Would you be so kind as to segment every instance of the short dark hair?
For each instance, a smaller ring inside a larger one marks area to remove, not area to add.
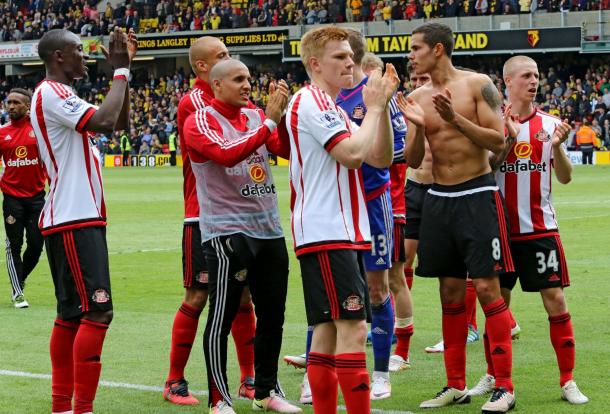
[[[28,90],[20,88],[14,88],[9,91],[9,94],[15,93],[20,94],[28,98],[28,101],[31,101],[32,95],[32,93]]]
[[[426,23],[413,30],[412,35],[420,33],[423,34],[423,41],[431,48],[440,43],[444,48],[445,52],[448,57],[451,57],[454,45],[453,33],[450,27],[446,25],[434,22],[430,23]]]
[[[366,40],[362,34],[362,33],[354,29],[349,28],[345,30],[348,32],[348,37],[347,39],[354,54],[352,59],[356,65],[360,65],[365,54],[367,50],[367,45]]]
[[[38,47],[38,52],[39,56],[43,62],[47,63],[55,50],[61,50],[64,48],[66,35],[71,32],[65,29],[52,29],[44,34],[39,42]]]

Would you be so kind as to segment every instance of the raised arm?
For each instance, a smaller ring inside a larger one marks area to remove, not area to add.
[[[479,124],[474,123],[463,116],[455,112],[452,106],[452,98],[449,90],[445,89],[444,93],[438,93],[433,96],[433,101],[435,108],[439,114],[444,120],[452,125],[475,144],[492,152],[498,154],[504,149],[505,143],[501,110],[501,100],[498,91],[488,76],[480,75],[469,81],[471,83],[476,103],[476,111]]]
[[[209,113],[199,110],[188,117],[184,127],[184,138],[189,149],[189,153],[194,161],[196,160],[205,161],[210,160],[227,167],[232,167],[245,159],[268,140],[275,127],[274,123],[269,120],[236,141],[230,141],[224,138],[224,134],[221,126]]]
[[[262,124],[237,140],[229,141],[224,138],[223,130],[214,117],[204,110],[199,110],[190,116],[185,123],[184,134],[187,145],[194,160],[199,159],[211,160],[224,166],[231,167],[245,159],[257,149],[271,138],[281,118],[281,115],[287,104],[287,87],[280,86],[276,88],[270,88],[271,96],[265,112],[266,118]]]
[[[562,145],[568,138],[571,127],[566,121],[561,124],[557,125],[552,138],[553,158],[553,165],[557,179],[562,184],[566,184],[570,182],[573,169],[572,164],[562,146]]]
[[[387,124],[380,127],[380,123],[387,122],[389,125],[389,111],[387,105],[397,85],[393,86],[394,81],[392,73],[382,78],[380,70],[372,72],[366,85],[363,90],[363,98],[367,111],[362,123],[358,130],[336,144],[330,151],[331,156],[347,168],[355,169],[360,167],[364,161],[368,161],[375,142],[379,145],[373,158],[377,158],[374,162],[378,160],[384,161],[389,153],[389,164],[384,166],[390,165],[393,153],[393,140],[389,133],[391,127]],[[387,132],[383,133],[387,127]]]
[[[386,168],[391,165],[394,157],[394,139],[390,116],[390,107],[387,103],[385,112],[380,119],[379,124],[372,148],[365,162],[370,165],[377,168]],[[386,64],[386,71],[384,75],[384,84],[386,88],[385,95],[390,94],[390,100],[393,95],[400,81],[393,64]]]
[[[421,107],[411,96],[406,97],[400,93],[397,96],[397,103],[399,108],[407,120],[407,134],[405,138],[404,158],[407,164],[412,168],[419,168],[425,155],[425,128],[424,113]]]
[[[129,43],[130,41],[128,37],[119,27],[115,27],[114,32],[110,34],[109,51],[102,47],[102,49],[108,61],[115,70],[119,69],[121,70],[118,76],[114,76],[112,86],[108,94],[99,108],[89,119],[86,124],[86,130],[95,132],[110,133],[116,129],[126,129],[124,125],[118,125],[119,119],[122,118],[122,124],[128,124],[128,116],[129,106],[124,106],[128,96],[129,86],[127,78],[129,71],[131,61],[136,52]],[[121,107],[121,111],[116,109]]]

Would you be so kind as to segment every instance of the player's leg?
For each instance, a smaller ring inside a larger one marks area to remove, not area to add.
[[[245,286],[240,301],[240,306],[232,325],[231,332],[234,341],[238,362],[240,369],[240,387],[238,391],[238,397],[252,400],[254,396],[254,341],[256,325],[255,314],[249,287]]]
[[[73,348],[74,380],[74,414],[93,413],[93,402],[95,398],[102,366],[101,357],[106,334],[113,317],[113,308],[105,227],[89,227],[62,232],[65,261],[68,271],[63,273],[63,278],[72,278],[72,284],[64,283],[64,288],[72,292],[69,296],[69,302],[60,304],[59,309],[64,320],[70,320],[82,314],[80,325],[74,339]]]
[[[560,385],[562,389],[562,398],[573,404],[583,404],[588,402],[588,398],[581,393],[574,380],[573,373],[575,362],[575,342],[573,326],[564,293],[564,288],[570,285],[568,269],[560,237],[557,235],[521,243],[522,249],[528,251],[531,257],[530,266],[531,271],[527,280],[522,280],[523,290],[532,291],[539,290],[548,316],[551,342],[556,354],[560,375]]]
[[[335,414],[337,409],[338,381],[335,362],[336,330],[333,320],[339,317],[338,302],[329,258],[339,254],[331,251],[304,254],[299,256],[307,320],[308,325],[313,327],[311,347],[308,357],[306,374],[311,390],[311,394],[315,414]]]
[[[80,314],[69,320],[62,319],[62,315],[58,313],[53,326],[50,341],[50,350],[52,385],[52,414],[71,412],[74,387],[74,377],[73,348],[74,340],[80,324]],[[67,291],[63,287],[65,283],[71,281],[65,279],[63,273],[67,267],[67,259],[64,253],[62,234],[57,233],[45,237],[45,246],[58,304],[67,303]]]
[[[299,413],[303,411],[286,400],[278,379],[278,364],[282,341],[289,268],[288,255],[284,238],[269,240],[262,240],[248,239],[255,255],[254,264],[248,268],[249,273],[248,278],[252,299],[255,305],[256,319],[256,335],[254,339],[255,369],[255,393],[252,405],[252,409],[285,413]]]
[[[515,400],[512,379],[512,350],[510,313],[507,305],[501,295],[499,274],[515,271],[508,238],[507,219],[503,200],[499,191],[481,191],[468,196],[468,203],[462,203],[461,214],[469,219],[472,225],[462,229],[460,242],[464,244],[465,259],[469,273],[473,281],[479,301],[486,317],[485,330],[489,344],[495,379],[495,388],[490,398],[482,407],[482,411],[505,412],[515,407]],[[490,175],[475,179],[478,186],[495,183],[494,178]]]
[[[477,324],[476,313],[476,304],[477,306],[476,293],[471,279],[467,279],[466,284],[466,293],[465,302],[467,317],[468,334],[467,339],[468,344],[478,341],[480,337]]]
[[[38,221],[45,202],[44,197],[44,192],[39,195],[28,199],[26,207],[27,209],[27,216],[25,219],[25,226],[26,241],[27,245],[23,255],[23,272],[22,287],[27,278],[39,262],[40,256],[42,252],[44,242],[43,237],[38,225]]]
[[[228,335],[239,306],[241,296],[247,275],[247,268],[251,261],[251,254],[244,242],[241,234],[218,237],[208,241],[203,244],[209,274],[208,283],[208,297],[209,303],[208,316],[204,334],[204,352],[206,363],[207,377],[209,392],[209,407],[219,408],[226,405],[231,406],[232,402],[228,384],[226,367],[227,361],[227,349]]]
[[[16,308],[23,308],[29,306],[23,296],[23,264],[21,256],[21,251],[23,242],[25,223],[24,219],[26,214],[24,207],[20,199],[4,194],[3,199],[3,208],[4,224],[6,236],[6,256],[9,279],[12,287],[12,299]]]
[[[405,265],[404,269],[406,281],[410,291],[412,289],[414,264],[417,252],[420,233],[422,206],[429,186],[422,185],[408,179],[405,188],[405,201],[406,209],[404,235],[405,239],[404,245],[405,247]]]
[[[412,297],[404,278],[402,262],[397,262],[390,271],[390,289],[394,298],[395,308],[395,325],[394,332],[397,339],[396,347],[390,361],[390,371],[399,371],[410,367],[409,355],[410,341],[414,330]]]
[[[319,323],[315,325],[313,331],[311,347],[308,358],[306,376],[310,385],[311,403],[313,403],[313,409],[315,414],[336,414],[337,410],[338,386],[338,380],[335,355],[337,338],[337,330],[333,321]]]
[[[348,414],[370,414],[370,398],[369,394],[370,382],[366,364],[365,344],[366,338],[366,322],[369,300],[366,289],[365,270],[362,255],[352,250],[347,250],[333,255],[331,262],[331,267],[338,300],[340,305],[339,316],[334,322],[337,330],[336,355],[336,367],[337,375],[347,409]]]
[[[514,340],[519,339],[521,333],[521,329],[515,318],[513,313],[510,307],[511,303],[511,299],[512,293],[511,289],[507,289],[503,287],[502,279],[501,281],[501,294],[509,308],[509,313],[511,321],[511,338]]]
[[[367,392],[369,388],[369,375],[366,366],[366,355],[364,351],[366,338],[367,328],[365,320],[336,320],[335,324],[337,331],[336,366],[338,381],[340,385],[347,409],[347,414],[366,414],[370,413],[370,398]],[[315,407],[315,390],[314,392],[314,409]]]
[[[367,202],[367,208],[371,230],[372,249],[364,254],[366,273],[372,313],[371,333],[374,357],[373,385],[371,387],[371,398],[377,400],[391,397],[391,388],[389,378],[389,366],[394,328],[394,310],[392,306],[389,289],[388,271],[391,266],[391,257],[393,245],[393,221],[389,188],[385,193],[374,199]]]
[[[198,328],[200,315],[206,304],[207,298],[208,271],[201,243],[201,237],[198,223],[186,223],[183,227],[182,250],[183,278],[183,285],[185,289],[185,297],[174,318],[170,351],[170,366],[163,394],[165,399],[172,403],[182,405],[195,405],[200,402],[188,391],[188,384],[185,378],[184,371],[189,359]]]
[[[582,404],[587,403],[589,399],[580,391],[574,380],[573,372],[575,364],[575,344],[574,333],[570,315],[562,288],[557,287],[540,290],[544,306],[547,312],[550,326],[550,339],[556,354],[560,375],[560,384],[562,391],[562,398],[573,404]]]
[[[394,238],[393,260],[392,267],[389,272],[389,286],[394,299],[395,315],[395,327],[394,331],[397,338],[397,342],[394,354],[390,358],[389,370],[394,372],[410,367],[409,356],[409,348],[411,336],[413,335],[413,311],[412,300],[409,288],[407,286],[403,271],[404,267],[405,254],[404,249],[404,225],[396,223],[394,226]]]
[[[491,393],[495,388],[495,375],[491,351],[489,338],[486,332],[483,335],[484,352],[487,366],[486,374],[481,377],[476,385],[469,390],[469,395],[474,396],[479,396]],[[499,279],[500,281],[501,295],[504,299],[507,306],[509,306],[510,302],[511,292],[515,285],[518,279],[518,273],[521,268],[519,257],[516,255],[512,255],[516,258],[514,263],[516,272],[501,274]]]
[[[461,404],[471,402],[465,382],[467,323],[465,300],[467,270],[464,263],[460,241],[456,236],[460,231],[459,225],[464,218],[459,216],[459,199],[445,195],[451,191],[458,191],[451,186],[443,186],[434,184],[432,188],[436,193],[426,195],[422,209],[422,217],[418,250],[418,266],[416,272],[419,276],[439,277],[439,289],[442,311],[442,330],[444,346],[444,361],[447,380],[447,384],[435,397],[420,404],[420,408],[432,408],[455,404]],[[437,260],[440,255],[444,260]]]
[[[409,289],[413,289],[412,288],[414,273],[413,267],[415,260],[418,244],[418,240],[411,239],[405,238],[404,244],[405,246],[405,255],[404,274],[405,280]]]

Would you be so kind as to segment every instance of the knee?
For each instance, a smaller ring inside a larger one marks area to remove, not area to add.
[[[546,289],[542,291],[543,299],[548,312],[549,316],[554,316],[562,314],[567,312],[567,305],[564,294],[563,290],[560,288],[554,288],[552,289]]]
[[[458,287],[451,285],[442,284],[439,288],[440,295],[442,304],[455,304],[459,303],[464,302],[465,298],[465,289],[459,289]]]
[[[371,303],[375,305],[381,304],[383,302],[387,295],[387,289],[384,289],[384,287],[380,285],[372,284],[370,285],[369,286],[369,294]]]
[[[493,302],[501,297],[499,288],[497,284],[491,283],[486,281],[484,282],[475,283],[475,288],[479,302],[483,305],[485,305]]]
[[[88,312],[83,318],[91,321],[99,323],[108,325],[112,322],[113,318],[113,310],[110,310],[106,311],[102,311]]]
[[[203,289],[193,288],[187,288],[185,296],[185,302],[190,306],[194,308],[202,310],[205,306],[207,301],[208,294],[207,290]]]
[[[368,332],[368,327],[365,320],[360,321],[354,321],[354,323],[350,325],[350,334],[351,340],[353,344],[362,344],[366,343]]]
[[[405,261],[405,266],[408,268],[412,268],[414,263],[416,254],[413,252],[408,251],[406,252]]]
[[[240,306],[251,304],[252,300],[249,288],[245,287],[243,291],[240,300]]]
[[[389,288],[395,297],[405,289],[407,288],[406,282],[404,278],[399,275],[392,275],[391,273],[389,281]]]

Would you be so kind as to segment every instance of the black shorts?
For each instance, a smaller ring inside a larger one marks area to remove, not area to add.
[[[427,277],[453,277],[465,279],[467,275],[472,279],[497,275],[504,271],[514,271],[508,238],[508,220],[503,200],[492,174],[487,174],[457,185],[447,186],[434,184],[427,194],[424,202],[418,251],[418,264],[416,275]]]
[[[182,248],[183,284],[186,289],[192,287],[202,289],[207,289],[208,285],[208,268],[204,252],[202,245],[201,234],[198,222],[185,222],[183,227]]]
[[[427,191],[431,188],[431,185],[418,183],[414,181],[408,180],[405,189],[406,217],[405,234],[404,239],[415,240],[419,240],[420,228],[422,213],[422,208]]]
[[[362,320],[370,321],[370,306],[366,276],[362,254],[356,250],[343,249],[309,253],[299,256],[301,270],[308,326],[312,326],[317,324],[339,319]]]
[[[511,250],[514,260],[515,272],[503,274],[500,279],[501,287],[512,290],[519,279],[522,290],[526,292],[537,292],[543,289],[559,287],[566,287],[570,285],[569,274],[560,236],[558,234],[529,240],[511,242]]]
[[[57,301],[57,312],[61,319],[68,320],[80,317],[83,313],[113,310],[111,290],[105,227],[86,227],[83,228],[58,232],[45,236],[45,246],[55,289],[55,293]]]
[[[405,223],[400,223],[394,222],[393,233],[393,244],[392,259],[392,263],[401,262],[406,262],[406,254],[404,241],[405,239]]]

